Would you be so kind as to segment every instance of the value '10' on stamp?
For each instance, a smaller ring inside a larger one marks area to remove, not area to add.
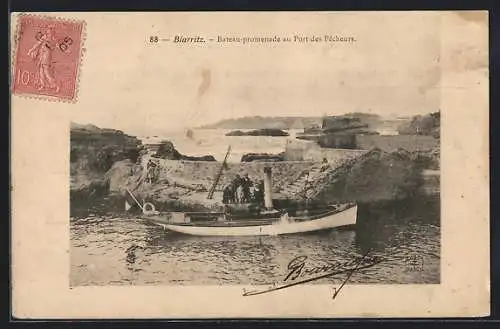
[[[39,96],[68,101],[76,101],[78,76],[80,67],[83,37],[84,33],[84,22],[54,18],[24,15],[20,15],[18,23],[15,48],[14,69],[12,76],[12,94]]]

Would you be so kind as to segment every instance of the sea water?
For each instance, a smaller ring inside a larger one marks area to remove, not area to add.
[[[223,161],[229,145],[231,145],[231,151],[227,162],[239,162],[244,154],[253,153],[264,153],[277,154],[284,151],[287,143],[293,141],[296,143],[311,143],[295,139],[295,134],[301,130],[287,130],[290,136],[226,136],[225,134],[231,131],[227,129],[196,129],[190,134],[185,131],[169,132],[167,136],[148,136],[139,138],[145,143],[156,143],[162,140],[168,140],[172,142],[177,150],[184,155],[193,156],[213,155],[219,161]],[[249,131],[249,129],[239,129],[242,131]]]
[[[184,235],[164,230],[160,227],[146,222],[132,215],[96,215],[70,219],[71,249],[71,269],[70,282],[72,286],[111,285],[197,285],[266,284],[284,280],[289,262],[300,256],[307,256],[307,266],[313,267],[349,261],[367,253],[386,258],[382,263],[356,273],[348,281],[352,283],[414,284],[423,283],[440,283],[440,238],[439,197],[422,198],[382,204],[359,205],[357,225],[348,229],[337,229],[303,234],[261,237],[201,237]],[[320,280],[314,283],[341,282],[346,276],[339,275]]]

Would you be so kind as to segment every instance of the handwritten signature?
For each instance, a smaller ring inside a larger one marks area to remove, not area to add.
[[[344,286],[355,272],[372,267],[386,260],[383,256],[370,256],[368,251],[362,256],[355,257],[348,261],[322,265],[312,266],[306,266],[306,261],[309,256],[299,256],[291,260],[287,267],[287,272],[282,283],[273,283],[272,286],[259,290],[254,290],[248,291],[244,289],[243,296],[253,296],[271,292],[314,281],[333,276],[343,274],[348,274],[338,288],[334,288],[334,293],[332,298],[335,299]]]

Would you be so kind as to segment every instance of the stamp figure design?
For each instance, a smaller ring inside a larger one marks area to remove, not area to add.
[[[14,66],[12,89],[14,94],[25,95],[46,96],[64,100],[75,101],[77,94],[77,80],[82,48],[82,39],[84,25],[84,21],[72,21],[53,18],[30,16],[20,16]]]

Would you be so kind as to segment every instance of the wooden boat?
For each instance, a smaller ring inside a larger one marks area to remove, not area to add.
[[[357,204],[340,204],[323,209],[304,212],[297,212],[291,216],[285,211],[264,212],[259,214],[233,215],[221,212],[201,212],[197,213],[169,212],[162,213],[154,211],[147,211],[141,217],[165,229],[184,234],[203,236],[256,236],[292,234],[318,231],[356,224]]]

